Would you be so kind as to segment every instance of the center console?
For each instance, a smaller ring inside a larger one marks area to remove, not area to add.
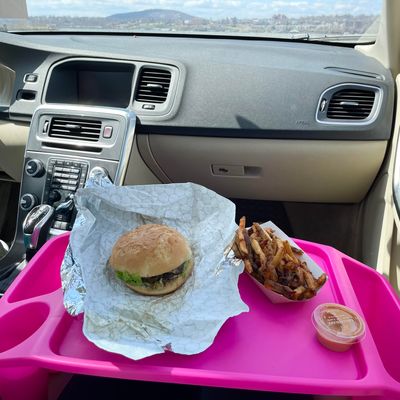
[[[73,196],[78,189],[83,187],[90,172],[95,167],[100,167],[104,169],[112,181],[117,185],[122,184],[131,150],[133,139],[136,119],[135,114],[127,110],[102,107],[47,105],[38,107],[33,116],[25,156],[24,174],[21,183],[20,210],[19,217],[21,221],[33,207],[39,204],[47,204],[53,206],[56,210],[52,230],[53,235],[71,229],[74,217]],[[66,207],[69,202],[71,207]]]
[[[23,173],[21,184],[16,236],[9,254],[1,260],[2,269],[5,263],[12,264],[14,260],[20,260],[24,250],[22,224],[29,212],[37,205],[46,204],[54,208],[54,213],[50,231],[52,236],[71,230],[75,217],[74,197],[78,189],[83,187],[92,170],[101,168],[114,184],[119,185],[123,183],[133,143],[136,120],[135,112],[124,109],[97,106],[69,105],[54,105],[44,105],[37,108],[33,115],[25,153]]]
[[[54,157],[48,154],[35,154],[33,158],[26,159],[23,193],[21,191],[20,206],[22,212],[30,211],[34,207],[39,204],[47,204],[52,206],[59,210],[56,214],[53,224],[54,228],[62,230],[71,230],[74,215],[71,201],[76,190],[84,186],[88,175],[89,162],[77,158],[63,158],[59,156]],[[71,206],[66,210],[63,208],[59,208],[60,204],[71,202]]]

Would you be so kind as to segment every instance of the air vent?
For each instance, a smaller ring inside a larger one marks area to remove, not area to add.
[[[163,103],[166,101],[170,85],[171,79],[171,72],[163,69],[147,68],[142,68],[140,73],[138,87],[135,98],[137,101],[149,103]]]
[[[329,102],[326,115],[327,119],[342,120],[365,120],[370,116],[375,100],[375,92],[372,90],[368,90],[352,88],[337,91],[332,96]]]
[[[102,122],[97,120],[78,119],[62,118],[53,118],[50,126],[49,133],[49,137],[60,138],[72,140],[81,140],[85,141],[96,142],[99,140],[102,126]]]

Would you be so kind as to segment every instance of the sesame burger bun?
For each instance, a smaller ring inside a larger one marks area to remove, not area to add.
[[[190,247],[184,236],[174,229],[165,225],[153,224],[145,224],[121,236],[114,245],[111,256],[109,260],[109,264],[113,270],[137,275],[143,278],[149,278],[165,274],[174,270],[184,263],[190,260],[187,266],[185,274],[179,276],[166,282],[163,287],[134,286],[125,282],[130,288],[140,293],[145,294],[159,295],[169,293],[175,290],[183,284],[190,275],[194,264]]]

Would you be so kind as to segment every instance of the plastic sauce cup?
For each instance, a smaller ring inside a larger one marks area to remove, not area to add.
[[[329,303],[318,305],[312,315],[312,320],[317,332],[317,336],[321,344],[331,350],[338,352],[342,352],[348,350],[352,345],[361,341],[365,336],[365,325],[363,320],[358,313],[348,307],[339,304]]]

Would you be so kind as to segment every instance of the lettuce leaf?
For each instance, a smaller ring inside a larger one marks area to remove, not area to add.
[[[129,284],[133,286],[142,286],[143,283],[141,277],[137,274],[132,274],[128,272],[124,271],[116,271],[115,273],[118,278]]]

